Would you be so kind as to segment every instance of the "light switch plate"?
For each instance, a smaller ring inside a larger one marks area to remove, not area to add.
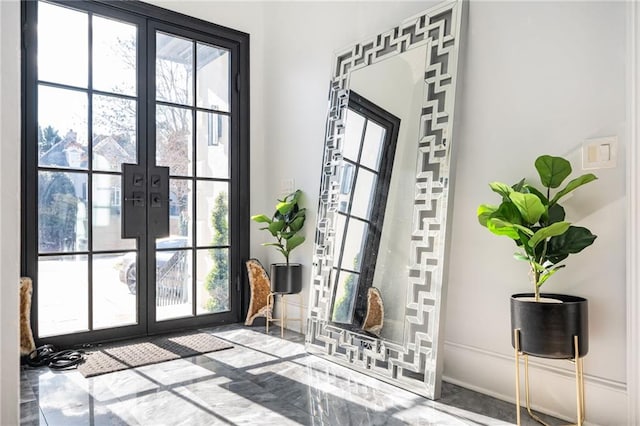
[[[618,143],[617,136],[611,136],[607,137],[599,138],[585,140],[582,146],[582,169],[587,170],[607,168],[615,168],[617,165],[617,161]]]
[[[294,179],[290,178],[291,179],[281,179],[280,186],[280,192],[283,197],[294,192],[294,189],[295,183]]]

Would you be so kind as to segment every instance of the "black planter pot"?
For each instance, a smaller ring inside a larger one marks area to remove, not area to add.
[[[580,358],[588,353],[588,303],[586,299],[580,297],[558,294],[541,293],[541,297],[559,300],[561,302],[537,302],[530,300],[521,300],[525,297],[534,298],[534,293],[520,293],[511,296],[511,322],[512,330],[520,329],[520,350],[524,353],[540,357],[558,359],[575,358],[574,336],[578,336],[578,348]],[[515,349],[515,337],[512,332],[512,345]]]
[[[302,286],[302,265],[289,263],[290,264],[282,263],[271,264],[270,272],[271,288],[272,293],[291,294],[300,293]]]

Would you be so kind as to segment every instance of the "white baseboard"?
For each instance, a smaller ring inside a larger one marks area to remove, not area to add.
[[[451,342],[445,342],[444,351],[444,380],[449,382],[508,402],[515,403],[515,362],[513,357],[469,346]],[[563,419],[575,422],[576,412],[575,379],[571,371],[541,363],[530,357],[529,365],[530,369],[531,395],[532,409]],[[625,384],[607,379],[585,375],[585,392],[586,418],[585,425],[627,426],[627,393]],[[521,403],[524,404],[524,392],[521,391]],[[559,365],[567,361],[558,360]]]

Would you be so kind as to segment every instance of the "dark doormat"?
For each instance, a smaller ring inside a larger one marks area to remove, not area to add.
[[[138,340],[131,343],[106,346],[99,350],[87,352],[85,361],[78,366],[78,370],[86,378],[122,370],[196,355],[211,352],[232,348],[233,346],[207,333],[196,332],[194,333],[159,337],[144,341]]]

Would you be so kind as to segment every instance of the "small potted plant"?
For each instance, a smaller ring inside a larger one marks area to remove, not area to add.
[[[289,259],[291,252],[305,241],[305,237],[299,234],[303,227],[306,216],[306,209],[299,206],[299,199],[302,194],[299,189],[279,200],[272,218],[262,214],[255,215],[250,218],[256,222],[267,224],[260,230],[266,230],[275,238],[277,242],[263,243],[263,246],[274,246],[285,258],[286,263],[272,263],[270,269],[271,289],[273,293],[280,293],[291,294],[300,292],[302,284],[301,273],[301,265],[296,263],[290,263]]]
[[[477,210],[479,222],[495,235],[504,236],[514,240],[518,248],[513,257],[529,263],[533,292],[516,294],[511,296],[511,321],[513,330],[520,329],[519,346],[523,353],[549,358],[573,358],[575,354],[573,336],[579,336],[579,356],[585,356],[588,350],[588,323],[587,300],[580,297],[559,294],[541,293],[541,287],[557,272],[566,266],[562,263],[569,255],[578,253],[593,243],[597,237],[586,228],[573,225],[565,219],[565,209],[558,203],[562,198],[576,189],[597,179],[595,175],[588,173],[569,181],[562,189],[558,189],[572,172],[571,163],[564,158],[545,155],[536,158],[535,166],[544,189],[541,191],[523,179],[512,186],[495,181],[488,186],[502,198],[499,205],[480,205]],[[512,343],[515,347],[515,337],[512,333]]]

